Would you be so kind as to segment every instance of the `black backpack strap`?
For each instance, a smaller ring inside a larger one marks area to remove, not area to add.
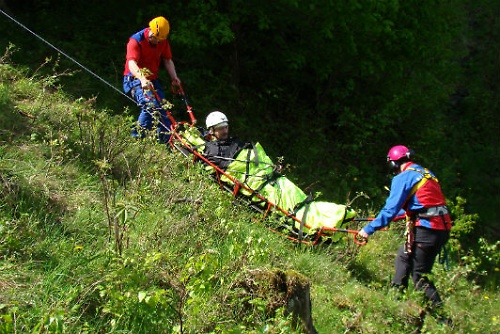
[[[309,195],[301,202],[295,205],[292,212],[291,213],[292,215],[296,215],[296,214],[303,206],[308,204],[312,202],[313,200],[312,196],[311,194],[307,194]]]
[[[249,142],[244,145],[242,149],[247,149],[246,168],[245,174],[243,183],[244,181],[245,183],[247,179],[250,174],[250,162],[251,153],[254,152],[254,156],[253,163],[257,166],[259,165],[259,161],[256,147],[255,147],[254,143]]]
[[[304,214],[301,220],[298,234],[298,238],[299,242],[301,242],[303,238],[303,229],[305,225],[307,219],[307,215],[309,211],[311,201],[307,203],[306,202],[305,207]]]
[[[277,180],[281,175],[281,174],[273,170],[270,174],[266,175],[265,180],[256,190],[255,188],[255,192],[259,193],[265,186]]]
[[[298,230],[298,235],[299,243],[303,238],[303,229],[305,225],[310,205],[310,204],[313,200],[312,195],[308,194],[307,198],[301,202],[296,205],[295,205],[294,209],[289,213],[294,216],[295,216],[298,211],[303,207],[305,206],[305,209],[304,214],[300,222],[299,231]]]

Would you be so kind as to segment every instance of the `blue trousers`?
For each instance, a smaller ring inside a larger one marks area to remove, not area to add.
[[[162,108],[160,103],[152,92],[144,92],[141,86],[140,80],[136,79],[131,76],[124,76],[123,87],[125,93],[133,97],[141,109],[136,126],[132,130],[131,135],[136,138],[140,138],[144,137],[144,132],[140,129],[153,130],[153,125],[156,127],[158,135],[158,141],[161,143],[167,143],[170,138],[171,122],[167,116],[166,111]],[[165,96],[163,89],[158,79],[151,81],[159,98],[163,100]]]

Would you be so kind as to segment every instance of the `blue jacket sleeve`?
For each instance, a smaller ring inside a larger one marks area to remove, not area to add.
[[[366,225],[363,229],[369,235],[382,228],[388,226],[391,221],[398,215],[411,192],[413,184],[412,180],[411,173],[404,172],[395,176],[392,181],[390,194],[386,201],[385,205],[375,219]]]

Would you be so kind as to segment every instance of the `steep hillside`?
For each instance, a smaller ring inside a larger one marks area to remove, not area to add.
[[[299,332],[283,307],[272,308],[272,298],[242,293],[242,284],[248,272],[272,270],[295,273],[310,283],[313,324],[319,333],[359,332],[364,333],[452,332],[451,328],[438,322],[442,314],[453,319],[456,333],[494,333],[499,331],[498,247],[480,239],[481,253],[474,253],[461,249],[460,240],[469,236],[474,227],[474,217],[464,215],[458,202],[453,209],[457,219],[457,229],[450,244],[449,267],[436,265],[434,279],[444,295],[445,307],[441,314],[431,313],[413,289],[402,295],[397,295],[389,289],[394,253],[401,240],[402,228],[396,226],[372,239],[369,244],[360,248],[347,238],[335,244],[324,244],[314,247],[299,246],[270,231],[257,221],[255,212],[236,202],[212,181],[203,168],[150,138],[138,142],[128,136],[132,119],[116,115],[120,113],[96,109],[92,101],[68,97],[57,83],[57,75],[45,77],[27,76],[25,71],[10,64],[4,55],[0,64],[0,333],[43,332],[66,333],[282,333]]]

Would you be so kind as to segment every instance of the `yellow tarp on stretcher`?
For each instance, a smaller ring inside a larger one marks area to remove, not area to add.
[[[249,148],[245,148],[236,155],[225,171],[228,176],[222,174],[220,178],[223,183],[234,185],[232,178],[237,180],[252,190],[241,188],[240,193],[258,203],[255,193],[263,197],[272,204],[281,208],[285,211],[292,214],[302,222],[294,222],[296,230],[300,229],[306,234],[313,234],[321,230],[327,233],[329,229],[340,228],[345,221],[355,217],[355,211],[343,205],[324,201],[309,201],[306,193],[286,177],[276,172],[276,167],[259,142]],[[201,153],[204,148],[204,141],[198,129],[192,127],[183,133],[184,138]],[[341,238],[338,236],[331,239]]]

